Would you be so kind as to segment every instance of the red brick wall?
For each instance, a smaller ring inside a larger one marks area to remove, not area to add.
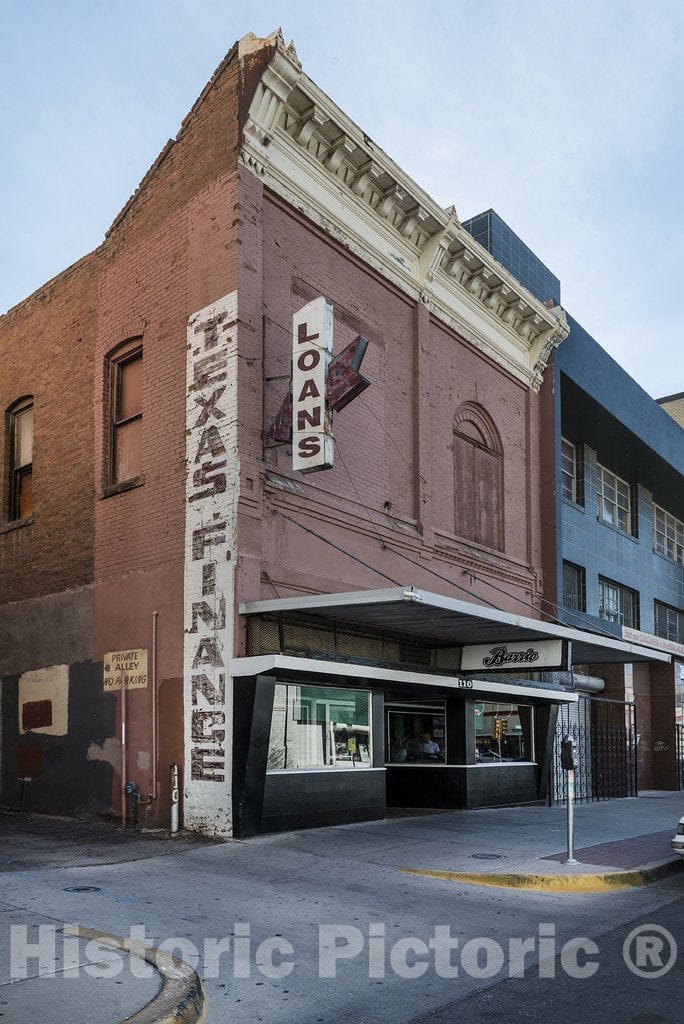
[[[291,593],[390,586],[390,582],[274,514],[278,507],[403,584],[412,583],[461,598],[487,599],[525,615],[525,606],[463,576],[467,565],[527,601],[525,590],[536,590],[541,574],[541,526],[533,501],[540,490],[538,397],[398,290],[260,185],[255,177],[242,168],[240,195],[242,266],[240,272],[241,472],[240,597],[245,600]],[[292,473],[289,446],[268,450],[262,462],[262,433],[267,431],[286,392],[290,369],[292,312],[321,293],[334,303],[336,353],[359,333],[371,341],[361,371],[372,381],[371,388],[335,417],[336,464],[332,470],[306,476]],[[465,401],[482,403],[496,425],[504,451],[504,488],[505,552],[486,551],[454,535],[452,430],[455,410]],[[453,580],[463,589],[453,587],[383,547],[384,542]],[[284,484],[275,489],[266,477],[275,473]]]
[[[93,379],[93,346],[98,278],[102,256],[100,251],[89,255],[0,318],[0,411],[3,415],[0,442],[2,473],[2,511],[0,515],[0,604],[45,595],[91,582],[93,570],[93,496],[92,487],[93,431],[91,398]],[[34,398],[33,523],[16,527],[2,527],[7,522],[9,453],[6,410],[16,399],[29,394]]]

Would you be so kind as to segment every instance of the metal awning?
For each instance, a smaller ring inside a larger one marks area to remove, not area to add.
[[[362,683],[374,688],[400,692],[408,688],[415,695],[417,690],[427,688],[444,693],[458,692],[466,696],[481,700],[504,697],[514,701],[521,697],[531,700],[550,701],[557,703],[576,703],[579,694],[559,687],[551,687],[518,680],[505,683],[502,676],[497,680],[433,674],[300,657],[273,654],[231,659],[230,671],[231,677],[252,677],[266,675],[320,683],[323,679],[340,685]]]
[[[627,642],[614,637],[600,635],[440,595],[413,587],[391,588],[278,599],[241,603],[238,610],[244,615],[297,613],[378,629],[392,630],[396,633],[455,646],[523,642],[556,639],[571,641],[572,665],[608,663],[670,662],[670,655],[662,651]]]

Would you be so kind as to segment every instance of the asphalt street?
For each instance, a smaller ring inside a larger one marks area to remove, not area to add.
[[[8,827],[0,883],[0,939],[8,950],[10,923],[27,925],[26,941],[38,941],[38,925],[78,924],[124,936],[131,933],[196,965],[207,986],[210,1023],[275,1021],[307,1024],[399,1024],[417,1021],[589,1021],[604,1015],[626,1024],[657,1024],[681,1019],[681,958],[662,978],[638,978],[629,972],[622,955],[622,939],[637,924],[662,924],[684,949],[681,921],[684,892],[682,871],[646,887],[599,894],[524,891],[476,886],[403,873],[401,867],[443,865],[448,857],[501,848],[508,836],[507,854],[537,846],[539,856],[562,847],[562,817],[553,808],[440,814],[215,844],[150,837],[127,837],[105,830],[94,837],[85,825],[67,823],[56,832],[47,824]],[[578,820],[587,841],[663,828],[672,815],[668,803],[655,800],[584,809]],[[68,1011],[60,1020],[57,979],[45,976],[41,985],[54,991],[51,1024],[105,1019],[98,1009],[113,985],[97,978],[97,963],[85,964],[63,983],[83,1017]],[[5,957],[0,987],[0,1010],[15,1024],[35,1024],[38,1002],[17,980],[16,940],[13,959]],[[155,979],[135,977],[126,963],[115,981],[123,981],[129,1006],[145,1004]],[[647,943],[637,951],[648,968],[667,952]],[[53,973],[62,973],[60,939],[45,950]],[[587,958],[600,964],[592,977],[570,976]],[[555,978],[539,977],[564,952]],[[33,958],[27,972],[35,978],[45,965]],[[580,940],[594,940],[599,952],[587,954]]]

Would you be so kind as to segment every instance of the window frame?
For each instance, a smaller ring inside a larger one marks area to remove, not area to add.
[[[597,462],[597,493],[598,517],[603,523],[631,536],[636,535],[633,526],[633,501],[632,488],[628,482],[601,464]],[[615,522],[607,516],[606,503],[612,504],[615,509]],[[626,506],[619,503],[618,498],[620,490],[621,484],[626,495]],[[613,498],[608,497],[605,492],[607,486],[613,488],[614,494]],[[620,520],[619,511],[624,512],[625,526]]]
[[[684,611],[660,601],[654,599],[654,631],[655,635],[664,639],[672,641],[676,643],[684,644]],[[659,611],[664,611],[669,616],[670,614],[675,617],[676,626],[675,627],[675,636],[670,635],[669,632],[659,632],[658,625]]]
[[[461,405],[454,416],[452,431],[452,453],[454,477],[454,535],[492,551],[506,553],[505,524],[504,451],[499,433],[490,415],[478,403],[466,402]],[[476,476],[472,490],[472,505],[461,504],[456,494],[457,479],[459,474],[457,442],[468,444],[473,454],[473,465]],[[487,459],[486,469],[495,477],[496,485],[493,501],[491,522],[487,522],[480,496],[479,484],[485,466],[477,464],[476,454],[479,450]],[[464,530],[464,525],[472,528]]]
[[[599,576],[599,594],[598,617],[604,621],[608,621],[632,629],[640,629],[640,592],[605,577]],[[614,612],[610,615],[602,614],[605,609],[604,590],[608,588],[614,589],[616,599]],[[624,598],[630,598],[632,602],[631,615],[632,621],[625,621]]]
[[[586,569],[583,567],[569,561],[563,560],[562,565],[562,607],[567,610],[586,613]],[[579,604],[571,605],[566,603],[566,569],[572,571],[576,576]]]
[[[560,474],[561,496],[564,500],[581,507],[584,505],[584,495],[582,467],[583,463],[581,446],[576,444],[561,435],[560,462]],[[568,473],[564,466],[564,460],[570,460],[572,464],[572,472]],[[570,495],[565,493],[565,482],[569,477],[570,483]]]
[[[133,415],[119,418],[118,414],[121,391],[122,368],[138,359],[142,361],[142,372],[144,377],[144,349],[142,337],[135,337],[122,343],[105,357],[105,412],[106,418],[104,435],[103,480],[103,496],[115,494],[141,485],[144,481],[144,474],[142,470],[142,456],[139,472],[130,477],[119,480],[116,474],[117,446],[117,434],[125,425],[144,420],[143,398],[144,380],[141,386],[140,410]]]
[[[31,460],[18,467],[15,463],[15,453],[17,434],[17,425],[20,417],[31,410],[33,414],[35,409],[33,396],[27,395],[17,400],[9,407],[7,415],[8,465],[7,516],[7,522],[11,524],[26,522],[32,519],[34,510],[33,495],[33,464],[34,424],[32,418],[31,427]],[[31,480],[31,510],[26,514],[21,514],[21,498],[22,488],[18,486],[18,480],[25,480],[29,476]]]
[[[654,503],[653,508],[653,548],[654,552],[680,565],[684,565],[684,523],[660,506]],[[662,548],[658,544],[659,537],[662,537]],[[658,529],[660,519],[663,528]],[[671,551],[667,550],[671,541]]]

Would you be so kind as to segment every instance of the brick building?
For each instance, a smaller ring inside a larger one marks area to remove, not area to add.
[[[476,806],[546,799],[557,707],[578,702],[571,664],[669,662],[669,654],[560,623],[542,612],[544,588],[540,385],[551,354],[569,332],[563,310],[533,294],[463,228],[454,209],[443,210],[305,75],[294,50],[277,34],[264,40],[249,36],[232,49],[97,249],[0,319],[4,526],[0,527],[1,796],[4,804],[73,813],[122,813],[125,782],[134,782],[154,820],[169,820],[170,762],[181,765],[183,819],[187,827],[222,835],[384,815],[386,805]]]

